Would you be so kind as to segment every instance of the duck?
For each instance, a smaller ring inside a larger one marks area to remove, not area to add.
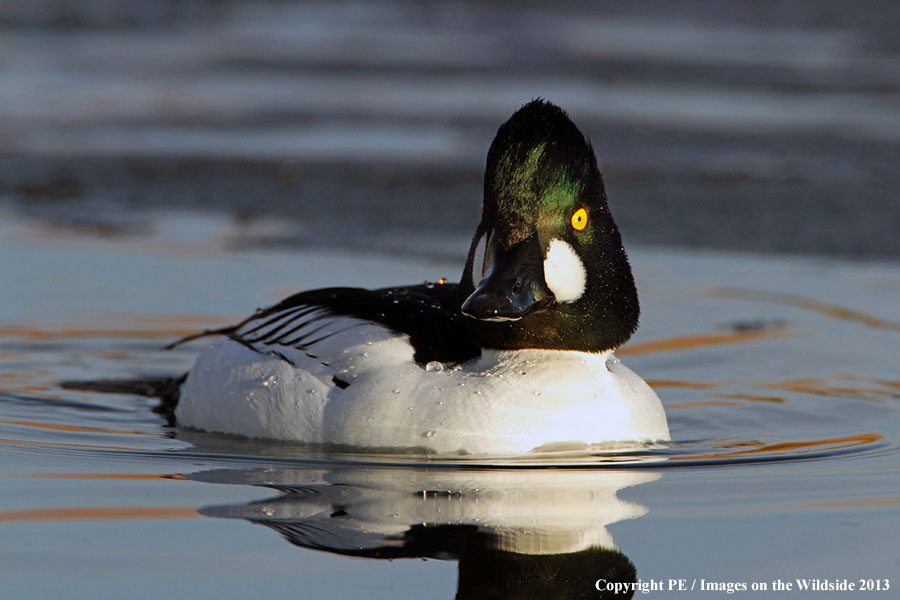
[[[210,335],[216,337],[198,357],[182,385],[174,415],[179,427],[350,450],[466,455],[504,455],[557,450],[642,446],[669,440],[669,429],[661,401],[649,385],[617,359],[613,351],[629,339],[637,327],[641,309],[632,271],[613,217],[592,145],[560,107],[540,98],[523,105],[499,128],[487,154],[480,216],[459,283],[439,281],[375,289],[338,287],[301,291],[229,327],[203,331],[171,345]]]

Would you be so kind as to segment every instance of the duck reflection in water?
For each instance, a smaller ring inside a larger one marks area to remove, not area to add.
[[[613,596],[608,590],[597,590],[596,581],[636,582],[636,567],[617,549],[605,526],[646,514],[646,507],[617,498],[618,490],[657,479],[660,475],[642,471],[543,468],[533,469],[405,469],[365,466],[343,466],[335,468],[303,469],[215,470],[189,475],[191,479],[208,482],[261,486],[279,490],[280,496],[245,504],[207,507],[200,511],[207,516],[243,519],[272,528],[298,546],[350,556],[383,559],[406,558],[430,558],[459,561],[457,598],[628,598],[634,593]]]

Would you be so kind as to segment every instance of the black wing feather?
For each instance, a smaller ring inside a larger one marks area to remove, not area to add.
[[[432,361],[459,363],[480,356],[480,348],[469,335],[460,312],[459,289],[458,284],[421,284],[372,290],[361,288],[326,288],[300,292],[270,307],[258,310],[254,315],[232,326],[205,331],[179,340],[168,346],[170,348],[191,340],[211,335],[225,335],[252,348],[254,344],[291,346],[302,350],[334,333],[326,333],[316,339],[315,334],[327,326],[308,328],[318,319],[337,316],[352,317],[381,324],[398,333],[407,335],[415,351],[414,359],[423,364]]]

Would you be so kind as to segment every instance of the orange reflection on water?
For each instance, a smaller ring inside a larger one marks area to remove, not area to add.
[[[747,440],[728,438],[723,439],[725,440],[720,440],[719,446],[722,448],[734,448],[759,447],[764,445],[763,441],[755,440]]]
[[[856,322],[874,328],[900,332],[900,323],[879,318],[857,310],[826,303],[798,295],[793,294],[752,290],[722,286],[710,288],[709,295],[716,297],[720,297],[760,301],[793,306],[821,314],[829,317]]]
[[[719,406],[739,406],[745,402],[766,403],[787,403],[785,398],[775,396],[739,393],[713,393],[712,397],[719,400],[697,400],[682,402],[666,402],[666,409],[677,409]],[[670,380],[648,380],[648,384],[655,389],[665,388],[695,389],[700,390],[713,389],[727,384],[726,382],[718,383]]]
[[[0,443],[15,445],[28,445],[37,446],[60,447],[88,448],[92,449],[115,450],[133,451],[137,449],[131,447],[115,446],[111,445],[89,444],[64,443],[56,442],[49,442],[29,440],[23,440],[8,438],[0,438]]]
[[[723,406],[738,406],[742,403],[736,401],[716,400],[699,400],[695,401],[692,401],[676,403],[666,403],[666,409],[679,409],[704,407]]]
[[[785,398],[774,396],[769,396],[752,394],[734,393],[720,393],[718,394],[714,394],[715,397],[730,399],[736,399],[750,402],[767,403],[776,403],[783,404],[787,402]]]
[[[33,509],[5,511],[0,512],[0,522],[44,521],[123,520],[172,519],[199,518],[204,517],[196,509],[188,507],[65,507],[61,508]]]
[[[764,455],[802,454],[821,450],[823,446],[830,446],[834,449],[848,448],[873,443],[883,439],[883,435],[875,432],[848,436],[815,440],[811,440],[792,442],[785,442],[765,445],[754,448],[725,453],[675,457],[670,457],[670,461],[684,461],[717,459]]]
[[[887,391],[881,388],[863,385],[836,385],[831,381],[820,378],[797,378],[760,384],[761,387],[773,388],[797,393],[833,397],[845,397],[870,398],[880,399],[885,397]],[[851,375],[839,376],[845,380],[860,380],[859,378]],[[882,381],[876,381],[875,383],[891,387],[889,383]],[[889,396],[894,394],[890,392]]]
[[[720,384],[712,383],[706,383],[677,380],[647,380],[647,383],[654,388],[675,388],[698,389],[709,389],[717,387]]]
[[[111,360],[128,360],[137,358],[138,354],[134,352],[120,351],[106,351],[102,352],[98,352],[93,355],[99,358]]]
[[[777,381],[761,382],[734,381],[706,382],[675,380],[646,380],[653,389],[669,388],[707,390],[728,386],[747,386],[757,388],[780,390],[793,393],[827,397],[847,397],[863,399],[880,400],[900,397],[894,390],[900,389],[900,382],[888,380],[872,380],[854,375],[845,374],[827,378],[800,378]],[[788,403],[790,397],[767,394],[754,394],[739,392],[729,393],[719,392],[709,394],[715,398],[760,403]],[[740,402],[704,401],[677,403],[666,403],[667,408],[683,408],[703,406],[712,406],[735,405]],[[859,383],[851,384],[836,384],[834,379]],[[875,385],[863,385],[867,383],[874,383]]]
[[[874,380],[878,383],[887,387],[898,389],[900,389],[900,381],[884,380]]]
[[[633,355],[669,351],[676,351],[727,344],[743,343],[765,339],[795,335],[794,332],[783,330],[762,330],[760,331],[732,332],[728,333],[689,335],[640,343],[629,344],[616,350],[617,354]]]
[[[69,431],[110,434],[129,434],[156,437],[152,434],[133,430],[121,430],[92,427],[37,422],[17,420],[0,419],[0,423],[21,426],[62,431]]]
[[[24,473],[12,475],[16,477],[46,479],[98,480],[156,480],[160,479],[169,480],[188,480],[183,474],[131,473],[69,473],[61,472],[59,473]]]
[[[111,337],[120,338],[155,339],[173,339],[196,333],[196,329],[142,330],[98,329],[66,329],[44,330],[32,328],[14,327],[1,327],[0,336],[17,337],[31,339],[63,339],[96,337],[105,338]]]

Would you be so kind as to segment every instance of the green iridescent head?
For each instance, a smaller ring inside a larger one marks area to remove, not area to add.
[[[608,205],[604,185],[591,144],[559,107],[539,99],[522,106],[499,130],[487,154],[481,222],[474,237],[461,284],[463,313],[483,323],[473,327],[488,347],[528,347],[561,348],[565,340],[580,339],[579,350],[598,351],[617,346],[626,340],[637,326],[639,308],[631,270]]]
[[[544,244],[570,226],[572,217],[578,209],[584,209],[589,221],[607,210],[605,190],[592,148],[578,129],[559,107],[537,99],[526,105],[499,129],[488,153],[484,187],[484,217],[498,223],[497,231],[505,246],[514,244],[537,231]],[[593,242],[593,226],[576,231],[580,242]]]

